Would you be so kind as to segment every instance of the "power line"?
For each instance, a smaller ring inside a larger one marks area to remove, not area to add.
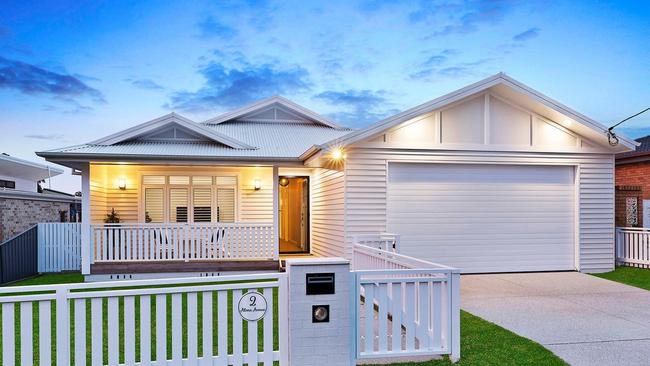
[[[612,130],[621,124],[625,122],[650,110],[650,107],[648,107],[639,112],[624,119],[620,121],[612,126],[608,128],[607,133],[609,144],[612,146],[616,146],[619,142],[619,140],[615,133]]]

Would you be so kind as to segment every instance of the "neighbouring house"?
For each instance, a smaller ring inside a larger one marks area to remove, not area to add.
[[[0,154],[0,242],[6,240],[40,222],[60,222],[75,221],[79,219],[81,202],[80,197],[46,188],[41,188],[40,183],[44,180],[63,173],[62,169],[21,159],[4,154]]]
[[[616,155],[615,183],[616,187],[616,226],[621,227],[642,227],[646,228],[650,227],[650,135],[635,140],[640,144],[635,151],[621,153]]]
[[[82,232],[82,272],[87,275],[107,276],[158,275],[169,272],[214,274],[223,271],[277,270],[279,257],[288,253],[351,258],[353,243],[366,236],[392,234],[400,238],[396,249],[407,255],[461,268],[464,273],[566,270],[601,272],[614,268],[614,154],[633,150],[637,143],[621,135],[618,146],[609,146],[605,126],[500,73],[359,130],[351,130],[281,97],[273,97],[199,123],[173,113],[85,144],[36,153],[48,160],[81,171],[84,220]],[[114,209],[120,221],[103,222]]]

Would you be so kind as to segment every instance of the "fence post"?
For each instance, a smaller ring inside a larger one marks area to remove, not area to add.
[[[288,314],[289,300],[289,294],[288,277],[286,273],[279,276],[278,283],[279,283],[278,290],[279,291],[278,298],[279,303],[278,305],[279,317],[278,321],[279,333],[279,340],[280,362],[280,366],[289,365],[290,356],[289,355],[289,318]]]
[[[457,270],[451,272],[449,277],[451,289],[451,306],[449,310],[451,312],[450,316],[451,322],[450,358],[453,363],[460,359],[460,272]]]
[[[68,302],[68,294],[69,290],[67,286],[63,286],[56,290],[56,347],[57,353],[56,362],[57,366],[69,365],[70,337],[69,309]]]

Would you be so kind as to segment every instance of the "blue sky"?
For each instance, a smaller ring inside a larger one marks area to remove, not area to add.
[[[501,71],[607,125],[650,106],[650,2],[595,1],[378,1],[374,0],[313,2],[309,1],[143,1],[47,1],[42,3],[4,0],[0,9],[0,151],[37,161],[34,151],[82,143],[159,116],[173,110],[198,121],[264,97],[280,94],[351,127],[360,127]],[[650,113],[626,123],[624,131],[635,138],[650,133]],[[77,178],[65,177],[55,179],[53,187],[74,191]]]

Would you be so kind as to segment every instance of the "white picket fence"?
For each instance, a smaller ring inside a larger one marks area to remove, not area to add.
[[[76,271],[80,270],[81,266],[81,223],[39,223],[37,228],[38,248],[38,272],[43,273],[49,272]]]
[[[375,233],[373,234],[358,234],[353,236],[353,243],[394,252],[400,252],[400,235],[393,233]]]
[[[278,259],[278,253],[272,224],[263,223],[259,224],[249,223],[201,223],[179,224],[172,223],[168,224],[113,224],[91,225],[91,236],[94,262],[127,261],[147,261],[209,259],[233,260],[240,259]]]
[[[11,366],[16,364],[30,366],[36,361],[39,365],[150,365],[273,365],[275,361],[287,366],[287,282],[285,274],[256,274],[251,275],[73,284],[14,287],[0,288],[0,301],[2,312],[2,365]],[[266,314],[260,321],[244,321],[237,310],[239,302],[250,290],[262,293],[267,302]],[[17,348],[17,336],[21,347]]]
[[[616,260],[618,264],[635,266],[640,267],[650,268],[650,229],[646,228],[626,227],[620,227],[616,229]]]
[[[355,297],[357,302],[356,331],[357,359],[381,358],[401,356],[423,356],[448,354],[454,361],[460,357],[460,270],[420,260],[393,252],[356,244],[353,253],[353,264],[357,293]]]

